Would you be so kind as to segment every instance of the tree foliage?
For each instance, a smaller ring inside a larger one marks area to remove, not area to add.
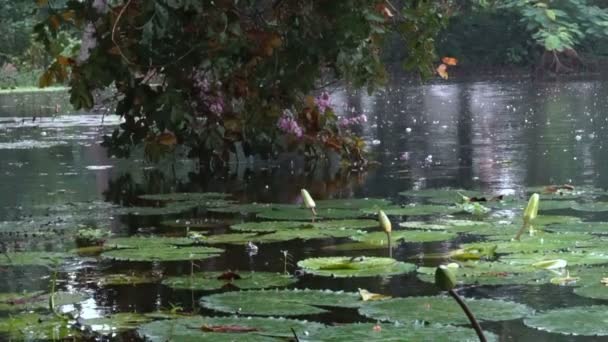
[[[104,143],[114,155],[128,156],[133,145],[144,144],[147,157],[154,160],[180,144],[189,147],[189,156],[225,162],[229,151],[237,153],[254,151],[267,157],[282,151],[299,151],[311,157],[324,157],[328,151],[335,151],[351,162],[361,162],[364,144],[352,131],[351,125],[367,120],[364,115],[340,120],[338,110],[321,90],[326,82],[339,79],[372,91],[387,78],[378,52],[388,31],[397,31],[405,40],[408,56],[406,66],[429,75],[433,71],[434,38],[444,21],[442,1],[402,1],[398,9],[387,1],[368,0],[322,1],[279,0],[271,1],[235,0],[202,1],[198,0],[109,0],[53,2],[38,0],[41,22],[34,28],[39,38],[55,60],[40,80],[40,86],[66,81],[71,85],[71,101],[76,108],[92,108],[94,91],[113,88],[117,95],[116,111],[125,121]],[[79,48],[59,39],[62,32],[81,31],[82,39]]]

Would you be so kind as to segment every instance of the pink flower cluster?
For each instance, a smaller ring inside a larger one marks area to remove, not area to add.
[[[331,107],[331,100],[329,95],[327,92],[323,92],[321,95],[315,98],[315,104],[321,114],[325,113],[326,109],[330,107]]]
[[[193,74],[194,87],[198,89],[199,93],[199,97],[206,108],[211,112],[216,115],[220,115],[224,112],[225,104],[223,95],[221,92],[212,90],[209,80],[205,72],[198,71]]]
[[[278,121],[277,125],[280,130],[285,133],[294,135],[298,138],[301,138],[303,134],[303,130],[298,123],[293,117],[293,114],[289,110],[285,110],[282,117]]]
[[[339,126],[344,127],[346,127],[354,125],[359,125],[364,123],[368,121],[366,114],[361,114],[361,115],[350,118],[342,117],[339,121]]]

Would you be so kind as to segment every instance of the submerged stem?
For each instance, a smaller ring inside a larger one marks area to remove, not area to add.
[[[317,213],[314,207],[312,207],[310,208],[313,215],[312,220],[313,224],[314,223],[317,215]]]
[[[452,289],[447,291],[453,299],[458,303],[467,316],[478,336],[480,342],[486,342],[487,340],[483,333],[483,332],[479,324],[474,315],[470,310],[466,304],[458,294]]]

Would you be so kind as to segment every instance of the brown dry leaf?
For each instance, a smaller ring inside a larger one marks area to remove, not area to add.
[[[177,144],[177,139],[175,135],[171,132],[166,132],[157,136],[157,140],[158,144],[166,146],[173,146]]]
[[[442,59],[442,63],[447,65],[449,66],[453,66],[457,65],[458,61],[456,58],[452,57],[443,57]]]
[[[232,271],[228,271],[223,273],[216,278],[219,280],[232,281],[236,279],[241,279],[241,276],[237,273]]]
[[[385,295],[370,292],[364,289],[359,288],[358,290],[362,300],[365,301],[375,301],[389,299],[393,297]]]

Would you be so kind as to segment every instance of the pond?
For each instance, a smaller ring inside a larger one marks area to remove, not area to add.
[[[29,340],[66,338],[144,340],[293,340],[294,332],[300,340],[477,340],[464,315],[432,282],[435,265],[457,263],[458,291],[476,314],[490,341],[589,341],[608,335],[608,288],[600,281],[608,276],[608,204],[608,151],[604,148],[608,123],[608,83],[597,81],[478,81],[421,85],[398,80],[374,97],[360,91],[336,89],[331,98],[350,115],[366,114],[369,119],[360,129],[377,164],[363,171],[340,168],[331,163],[305,164],[299,156],[286,155],[271,163],[253,160],[231,165],[228,172],[212,174],[201,172],[193,161],[172,159],[151,166],[136,152],[131,160],[110,159],[98,142],[120,122],[113,116],[68,112],[65,93],[0,95],[0,222],[0,339]],[[529,195],[540,193],[540,212],[520,241],[511,241],[520,227]],[[391,260],[385,234],[379,229],[376,212],[384,209],[393,224]],[[301,189],[307,189],[316,202],[318,218],[302,205]],[[368,292],[394,297],[362,300]],[[103,246],[77,248],[84,242],[100,242]],[[462,204],[464,196],[488,201]],[[49,314],[50,297],[55,311],[70,317]]]

